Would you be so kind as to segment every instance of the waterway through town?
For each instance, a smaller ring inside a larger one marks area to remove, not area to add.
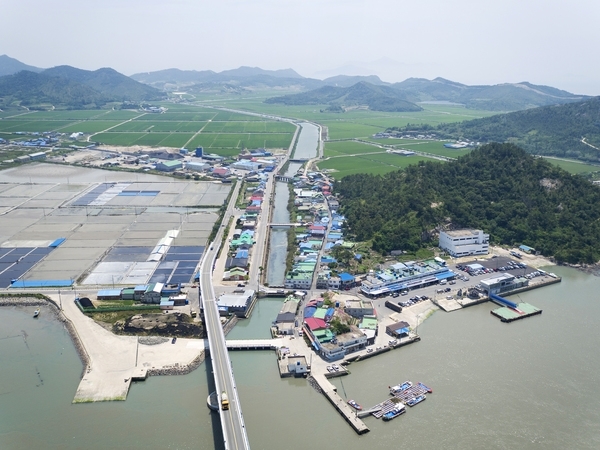
[[[283,285],[285,278],[286,261],[287,251],[287,229],[272,229],[270,236],[270,249],[269,253],[266,278],[269,285]],[[313,124],[304,122],[300,124],[301,128],[293,158],[294,159],[314,158],[317,153],[319,134],[319,128]],[[291,218],[288,210],[289,192],[288,184],[284,182],[277,182],[275,188],[275,195],[273,205],[272,223],[288,223],[291,221],[295,222],[296,218]],[[293,177],[303,165],[299,162],[290,162],[287,169],[283,175]]]
[[[369,407],[387,397],[387,386],[409,379],[427,384],[435,390],[424,402],[388,424],[371,418],[364,419],[371,432],[358,437],[326,400],[302,379],[279,379],[274,353],[261,351],[231,352],[231,357],[252,449],[303,448],[357,449],[408,446],[419,449],[443,448],[448,449],[593,449],[600,448],[600,360],[596,352],[600,346],[599,303],[600,279],[569,268],[555,267],[551,270],[564,278],[559,284],[520,294],[520,299],[543,309],[543,315],[505,325],[488,313],[494,307],[488,303],[451,313],[437,312],[418,328],[423,341],[349,366],[351,374],[335,381],[341,395]],[[147,448],[193,449],[213,447],[213,421],[205,403],[208,390],[207,364],[186,376],[154,377],[132,385],[127,401],[71,405],[82,367],[69,337],[60,323],[53,319],[46,307],[37,321],[32,318],[33,308],[1,307],[0,318],[0,449],[70,449]],[[282,299],[260,299],[253,315],[230,332],[229,338],[265,338]]]

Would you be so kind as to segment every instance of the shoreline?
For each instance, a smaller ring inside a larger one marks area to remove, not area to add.
[[[81,380],[92,371],[92,361],[75,326],[71,320],[60,310],[58,305],[50,298],[40,298],[33,296],[16,296],[0,295],[0,307],[14,307],[21,308],[29,306],[48,306],[53,317],[65,327],[82,364]],[[152,367],[144,371],[142,379],[151,376],[180,375],[185,375],[194,371],[203,363],[206,358],[206,352],[203,348],[196,357],[190,362],[186,364],[181,364],[177,362],[161,367]],[[150,344],[139,343],[143,346],[150,346]],[[110,332],[115,338],[121,337]],[[202,341],[202,339],[195,339],[195,341]],[[138,336],[126,336],[129,338]],[[99,327],[100,325],[94,324]]]
[[[69,335],[81,362],[83,366],[81,375],[82,379],[90,365],[90,359],[87,353],[79,335],[73,323],[65,316],[56,303],[49,298],[41,298],[25,296],[8,296],[2,295],[0,298],[0,307],[11,306],[17,307],[34,306],[49,306],[53,317],[59,322],[63,324]]]

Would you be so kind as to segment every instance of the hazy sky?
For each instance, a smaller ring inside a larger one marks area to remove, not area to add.
[[[410,77],[434,78],[438,76],[467,84],[492,84],[524,81],[549,85],[581,94],[600,95],[600,36],[599,30],[600,1],[586,0],[347,0],[1,0],[0,52],[35,66],[46,67],[66,64],[85,69],[111,67],[125,74],[171,68],[220,71],[246,65],[269,69],[292,68],[302,75],[322,78],[339,73],[354,75],[378,74],[384,81],[400,81]]]

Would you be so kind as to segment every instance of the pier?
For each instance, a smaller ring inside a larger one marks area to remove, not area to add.
[[[330,383],[323,375],[313,375],[314,379],[317,383],[326,397],[334,407],[359,435],[369,432],[370,430],[358,416],[358,411],[349,405],[337,392],[337,388]]]

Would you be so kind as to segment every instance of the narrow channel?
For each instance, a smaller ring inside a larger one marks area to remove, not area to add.
[[[287,229],[273,229],[270,234],[269,250],[266,279],[270,286],[279,286],[284,284],[285,276],[287,249]],[[319,133],[319,128],[313,124],[304,122],[300,124],[301,129],[299,135],[293,159],[300,158],[314,158],[317,153]],[[291,220],[287,207],[289,198],[289,190],[286,182],[277,182],[275,188],[275,194],[273,204],[273,208],[272,223],[289,223]],[[284,176],[294,176],[302,166],[302,163],[296,162],[290,162]]]

